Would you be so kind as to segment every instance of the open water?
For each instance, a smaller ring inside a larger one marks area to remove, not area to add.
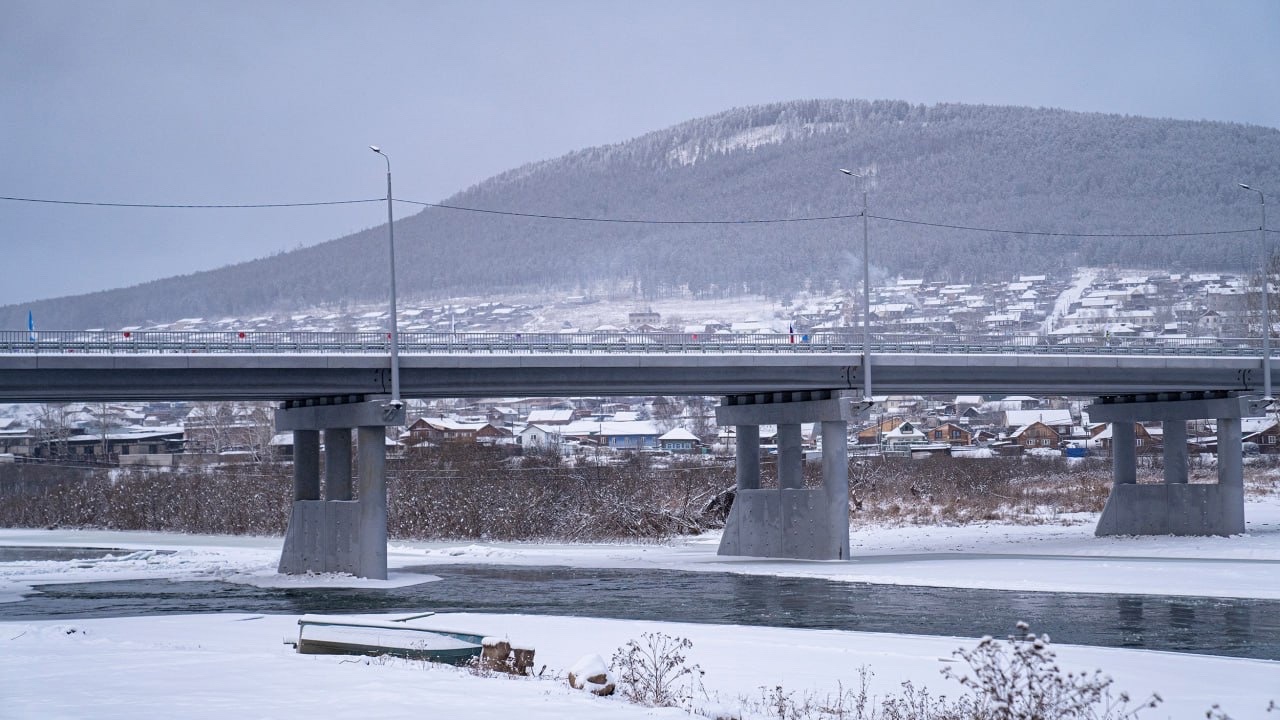
[[[881,585],[829,581],[821,579],[641,569],[443,565],[411,568],[416,572],[438,576],[441,580],[397,589],[270,589],[216,582],[124,581],[40,586],[40,593],[15,603],[0,604],[0,621],[219,612],[270,613],[489,612],[848,630],[971,637],[1008,635],[1020,619],[1059,643],[1147,649],[1280,660],[1280,601],[1198,597],[1030,592]]]

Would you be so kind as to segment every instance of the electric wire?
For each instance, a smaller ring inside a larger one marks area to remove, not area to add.
[[[424,207],[480,214],[558,221],[645,225],[689,225],[702,226],[751,225],[823,222],[861,218],[862,213],[810,216],[791,218],[699,219],[610,218],[509,211],[426,202],[393,197],[396,202]],[[1161,238],[1227,235],[1255,232],[1256,228],[1244,229],[1143,233],[1092,233],[1010,229],[960,225],[867,214],[867,218],[888,222],[971,232],[1052,237],[1103,238]],[[385,202],[385,198],[378,198],[288,203],[195,204],[125,203],[0,196],[0,200],[18,202],[81,206],[166,209],[243,209],[329,206]],[[1280,230],[1266,229],[1265,233],[1276,233]]]
[[[1084,233],[1003,229],[987,228],[921,221],[873,215],[868,214],[868,218],[891,222],[966,231],[1058,237],[1103,238],[1154,238],[1223,235],[1256,232],[1256,229],[1220,230],[1187,232],[1145,233]]]
[[[288,203],[217,204],[169,204],[147,203],[125,203],[29,198],[8,196],[0,196],[0,200],[21,202],[83,206],[135,208],[176,209],[238,209],[271,208],[306,207],[355,204],[377,202],[385,202],[385,198]]]
[[[862,217],[860,214],[816,216],[793,218],[742,219],[720,220],[679,220],[607,218],[506,211],[432,203],[396,198],[395,201],[419,206],[475,213],[538,219],[584,222],[655,225],[726,225],[771,224],[827,221]]]
[[[860,218],[862,213],[855,214],[766,219],[712,220],[666,220],[607,218],[515,212],[433,203],[396,198],[395,201],[426,207],[495,215],[567,221],[659,225],[721,225],[772,224],[827,221]],[[1081,233],[990,228],[921,221],[868,214],[867,218],[891,222],[958,230],[979,232],[1057,237],[1105,238],[1153,238],[1186,237],[1238,234],[1252,232],[1257,229],[1210,230],[1206,231],[1151,233]]]

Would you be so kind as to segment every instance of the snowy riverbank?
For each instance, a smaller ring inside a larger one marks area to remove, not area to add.
[[[862,664],[874,673],[872,690],[883,696],[907,680],[953,696],[961,689],[938,673],[955,649],[975,643],[970,639],[848,632],[509,615],[439,615],[439,626],[513,638],[538,648],[537,666],[548,666],[542,679],[479,678],[461,671],[403,661],[296,655],[281,639],[296,635],[296,616],[214,615],[0,623],[0,717],[303,717],[358,713],[381,717],[540,718],[680,717],[678,710],[653,711],[567,691],[556,677],[586,653],[605,656],[643,632],[659,631],[693,640],[690,661],[701,664],[710,701],[730,705],[781,683],[787,691],[828,693],[856,681]],[[392,543],[392,580],[381,582],[339,577],[285,578],[274,573],[281,539],[89,531],[0,529],[0,546],[89,546],[122,548],[132,552],[105,560],[0,562],[0,600],[15,602],[40,584],[134,579],[221,580],[267,586],[395,586],[423,581],[423,576],[394,570],[414,565],[450,563],[630,567],[822,577],[838,580],[985,588],[1280,598],[1280,498],[1248,504],[1249,533],[1233,538],[1093,538],[1090,517],[1075,525],[857,528],[852,537],[855,560],[844,563],[723,559],[715,555],[717,536],[708,535],[661,544]],[[1264,717],[1268,700],[1280,700],[1280,663],[1145,651],[1059,646],[1060,659],[1070,668],[1104,670],[1137,699],[1158,691],[1167,702],[1141,717],[1200,717],[1216,701],[1235,718]]]

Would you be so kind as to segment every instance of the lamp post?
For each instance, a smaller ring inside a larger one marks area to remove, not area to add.
[[[873,401],[871,390],[871,362],[869,327],[869,256],[866,176],[841,168],[839,172],[863,181],[861,216],[863,220],[863,254],[862,252],[864,294],[862,340],[863,348],[862,366],[863,372],[863,402],[869,406]]]
[[[1263,371],[1264,383],[1264,399],[1268,405],[1273,402],[1271,372],[1270,334],[1271,334],[1269,301],[1270,261],[1266,240],[1266,227],[1265,196],[1261,191],[1243,183],[1237,183],[1242,189],[1258,193],[1260,197],[1261,217],[1261,224],[1259,234],[1262,257],[1262,291],[1263,299],[1262,334]]]
[[[398,351],[398,333],[396,291],[395,255],[393,215],[392,186],[391,170],[389,158],[378,146],[370,145],[370,149],[383,157],[386,162],[387,172],[387,205],[390,265],[390,311],[391,375],[392,394],[391,405],[397,410],[401,402]]]

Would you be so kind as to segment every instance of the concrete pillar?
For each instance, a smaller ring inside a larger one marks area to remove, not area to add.
[[[352,499],[352,430],[348,428],[326,428],[323,433],[325,460],[325,500],[348,501]]]
[[[294,500],[320,500],[320,461],[319,430],[300,429],[293,431],[293,440]]]
[[[1120,421],[1112,422],[1112,450],[1113,472],[1113,485],[1131,484],[1136,483],[1136,441],[1133,421]]]
[[[1220,508],[1220,519],[1212,534],[1232,535],[1246,532],[1242,454],[1242,424],[1239,418],[1218,418],[1217,422],[1218,460],[1218,485]]]
[[[357,576],[378,579],[387,579],[387,505],[385,471],[385,429],[381,426],[360,426],[358,432],[359,514]]]
[[[1217,418],[1217,464],[1219,485],[1243,488],[1242,449],[1241,422],[1239,418]]]
[[[1186,421],[1182,420],[1170,420],[1162,423],[1164,432],[1163,460],[1164,464],[1164,483],[1169,484],[1184,484],[1188,482],[1188,459]]]
[[[804,487],[803,470],[802,439],[801,426],[797,423],[786,423],[777,425],[778,466],[778,481],[780,489],[798,489]]]
[[[830,524],[835,542],[839,545],[836,559],[847,559],[849,555],[849,490],[847,421],[822,421],[821,426],[823,485],[830,513]]]
[[[738,490],[747,490],[760,489],[760,456],[759,425],[736,425],[736,486]]]

